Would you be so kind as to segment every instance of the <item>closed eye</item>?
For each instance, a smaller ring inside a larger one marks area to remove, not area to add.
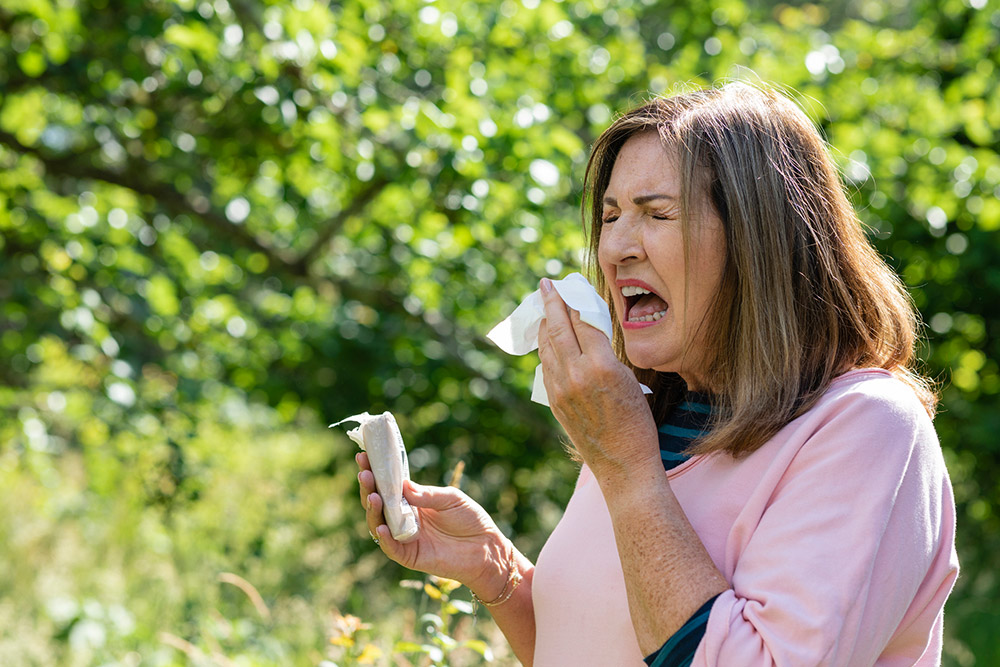
[[[677,218],[676,211],[667,211],[659,210],[661,211],[650,212],[649,214],[653,219],[658,220],[676,220]]]

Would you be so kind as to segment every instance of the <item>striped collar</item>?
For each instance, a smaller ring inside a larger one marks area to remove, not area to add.
[[[660,453],[665,470],[670,470],[689,458],[684,452],[694,440],[708,433],[708,425],[713,411],[710,394],[688,392],[681,401],[658,428]]]

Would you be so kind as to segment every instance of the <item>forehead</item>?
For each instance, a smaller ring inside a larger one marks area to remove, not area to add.
[[[649,131],[630,137],[621,148],[614,163],[606,194],[614,198],[641,196],[649,192],[663,192],[675,197],[679,196],[680,188],[678,161],[675,152],[664,146],[659,136],[655,132]]]

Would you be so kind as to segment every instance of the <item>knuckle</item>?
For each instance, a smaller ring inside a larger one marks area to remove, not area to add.
[[[595,356],[594,368],[597,375],[603,380],[616,380],[619,376],[623,365],[615,358],[604,354]]]
[[[573,366],[568,371],[566,375],[566,388],[570,394],[580,394],[586,388],[592,384],[593,378],[579,366]]]
[[[550,332],[550,336],[558,338],[564,336],[567,331],[567,325],[563,322],[554,322],[549,326]]]
[[[616,375],[616,369],[610,364],[603,360],[595,363],[593,372],[595,381],[603,384],[615,379]]]

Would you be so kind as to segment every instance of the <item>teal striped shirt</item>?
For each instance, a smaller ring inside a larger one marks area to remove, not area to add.
[[[682,401],[658,428],[660,453],[665,469],[670,470],[689,458],[683,453],[695,439],[707,433],[712,409],[709,395],[689,392]]]

